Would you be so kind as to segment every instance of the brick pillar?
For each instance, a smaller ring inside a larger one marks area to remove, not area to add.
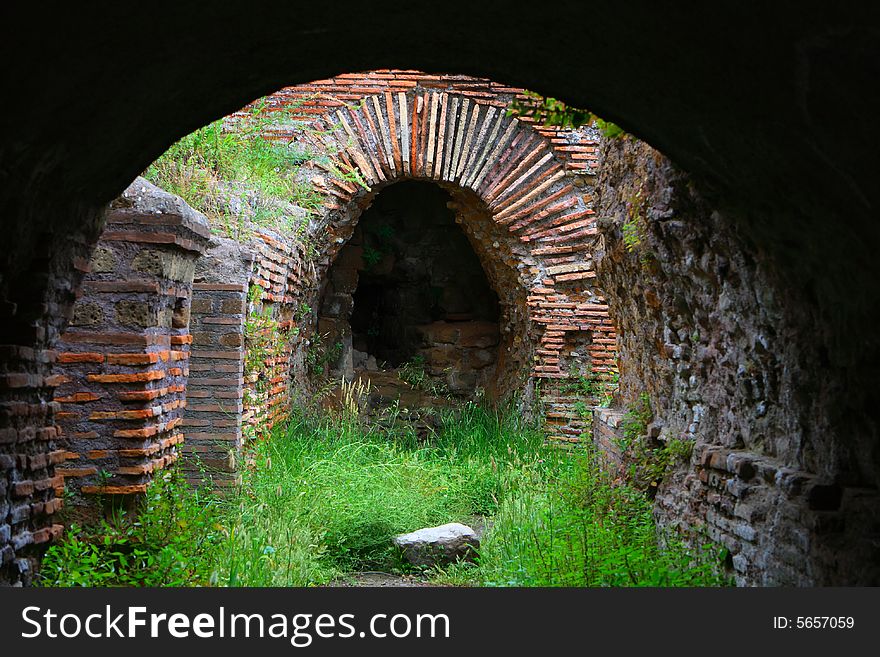
[[[55,401],[60,407],[55,416],[63,432],[61,443],[66,452],[64,465],[56,468],[73,494],[73,503],[91,516],[95,494],[115,496],[143,493],[154,472],[177,460],[176,446],[183,441],[181,413],[185,403],[190,337],[188,326],[195,261],[206,247],[210,231],[204,217],[179,199],[139,178],[110,206],[106,226],[93,255],[68,331],[60,337]]]
[[[39,223],[39,216],[50,212],[69,229],[53,234],[40,234],[31,240],[15,241],[14,235],[4,235],[9,247],[0,259],[0,586],[30,584],[39,555],[50,541],[60,535],[63,526],[53,521],[62,504],[63,479],[55,473],[55,466],[63,460],[64,450],[59,447],[54,412],[58,405],[52,402],[53,391],[60,379],[50,371],[58,353],[52,348],[72,311],[75,287],[88,268],[87,257],[99,234],[104,211],[96,208],[66,207],[53,199],[49,207],[29,207],[18,215],[14,206],[7,209],[9,217],[16,217],[26,234],[29,222]],[[48,189],[45,198],[53,198]]]
[[[207,252],[198,262],[191,309],[192,357],[188,387],[189,404],[183,420],[188,439],[183,449],[186,456],[185,467],[192,482],[201,482],[207,479],[213,486],[222,489],[236,486],[238,482],[237,467],[243,442],[242,436],[244,375],[244,330],[247,294],[254,255],[244,247],[232,240],[214,237]]]

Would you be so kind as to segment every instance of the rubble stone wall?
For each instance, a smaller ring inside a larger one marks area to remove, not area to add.
[[[675,439],[693,443],[690,462],[680,463],[662,484],[654,502],[661,527],[679,527],[727,547],[730,567],[738,583],[749,585],[796,585],[879,584],[880,574],[875,542],[880,528],[880,509],[869,426],[860,426],[844,433],[830,419],[838,416],[847,368],[832,366],[821,319],[811,312],[815,307],[796,281],[784,280],[760,250],[729,219],[693,189],[688,177],[650,147],[633,139],[617,139],[604,144],[598,189],[602,245],[599,251],[598,282],[606,293],[613,319],[620,328],[619,342],[622,410],[596,416],[593,439],[607,447],[621,437],[620,412],[646,393],[653,412],[648,439],[661,446]]]

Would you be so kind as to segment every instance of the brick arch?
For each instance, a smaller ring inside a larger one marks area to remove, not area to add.
[[[595,170],[597,135],[588,129],[575,130],[541,126],[509,114],[510,101],[525,92],[487,80],[460,76],[436,76],[410,71],[385,70],[344,76],[281,90],[266,99],[270,109],[285,109],[311,122],[311,140],[317,151],[332,154],[318,183],[325,196],[327,230],[318,249],[330,256],[323,272],[347,240],[363,208],[385,187],[401,180],[431,180],[451,194],[458,219],[487,270],[494,268],[513,272],[523,298],[522,318],[508,316],[529,346],[526,376],[543,380],[552,437],[562,440],[577,440],[584,428],[572,407],[575,400],[557,384],[574,368],[581,374],[588,368],[600,376],[609,376],[616,368],[616,335],[603,294],[595,287],[592,255],[598,238],[591,183]],[[332,172],[357,172],[363,182],[360,186]],[[278,139],[294,138],[293,132],[278,130]]]

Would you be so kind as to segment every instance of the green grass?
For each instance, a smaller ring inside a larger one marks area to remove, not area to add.
[[[660,546],[649,500],[639,491],[629,486],[612,483],[610,476],[599,468],[595,456],[586,449],[555,459],[553,468],[528,472],[519,478],[501,505],[491,532],[481,550],[477,579],[484,586],[715,586],[727,583],[721,572],[721,551],[709,545],[690,549],[676,537],[666,537],[664,547]]]
[[[460,564],[423,574],[442,584],[502,586],[716,585],[724,582],[717,574],[720,554],[711,550],[693,552],[674,540],[659,548],[649,500],[633,489],[611,483],[586,448],[571,452],[543,445],[542,434],[522,422],[516,413],[496,413],[468,403],[456,413],[444,413],[441,431],[426,441],[409,431],[362,425],[352,420],[302,415],[257,447],[241,493],[222,501],[182,486],[171,474],[151,487],[152,505],[134,526],[127,517],[89,532],[73,532],[48,552],[42,573],[46,584],[140,585],[306,586],[322,584],[356,570],[409,571],[391,545],[392,535],[446,522],[470,522],[475,515],[488,517],[492,525],[475,564]],[[137,561],[118,556],[132,554],[131,544],[137,545]]]
[[[504,471],[519,469],[525,460],[541,450],[542,436],[514,420],[514,415],[498,415],[468,404],[457,419],[447,415],[442,432],[429,444],[421,444],[415,435],[397,431],[390,435],[379,427],[368,428],[354,422],[328,418],[296,417],[285,431],[259,446],[247,487],[250,493],[241,503],[237,531],[248,537],[230,551],[229,584],[254,586],[320,583],[353,569],[401,569],[390,541],[393,535],[451,521],[470,522],[471,516],[495,513],[503,493]],[[290,542],[280,527],[287,531],[298,527],[312,546],[307,556],[299,550],[302,541]],[[285,563],[304,562],[305,568],[286,568]],[[262,559],[267,545],[272,558]]]
[[[310,183],[299,174],[303,164],[313,158],[313,154],[297,144],[265,138],[266,130],[290,120],[291,111],[269,111],[265,104],[257,103],[246,116],[233,122],[228,119],[216,121],[184,137],[173,145],[143,173],[146,178],[163,189],[184,199],[187,203],[207,216],[215,229],[234,238],[243,237],[246,222],[292,232],[304,231],[304,219],[287,204],[293,204],[308,213],[318,211],[323,200]]]

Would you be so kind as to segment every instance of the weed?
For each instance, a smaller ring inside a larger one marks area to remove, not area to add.
[[[130,515],[117,508],[110,519],[88,528],[71,524],[63,540],[49,548],[43,560],[40,575],[42,584],[49,586],[180,586],[207,585],[216,581],[217,572],[216,553],[225,540],[219,501],[188,486],[180,469],[173,468],[158,475],[151,484],[136,514]]]
[[[325,340],[329,337],[329,333],[321,334],[316,332],[312,337],[305,356],[305,361],[309,371],[312,375],[317,377],[325,374],[327,368],[338,361],[342,354],[344,346],[341,341],[337,341],[330,345],[325,345]]]
[[[521,586],[686,586],[722,584],[719,553],[711,548],[690,548],[671,535],[658,540],[649,500],[634,488],[615,484],[599,467],[594,454],[586,448],[569,452],[545,445],[543,434],[511,409],[499,412],[470,403],[440,412],[440,428],[426,443],[411,432],[388,432],[375,425],[362,424],[356,412],[331,416],[295,412],[288,426],[276,428],[270,440],[256,442],[241,489],[218,499],[193,489],[174,471],[163,474],[149,487],[144,507],[137,519],[121,516],[91,531],[75,528],[45,556],[42,581],[48,585],[142,585],[303,586],[323,584],[357,569],[409,570],[390,543],[394,534],[452,521],[470,522],[475,515],[490,517],[488,532],[475,564],[459,563],[422,574],[455,585]],[[352,410],[363,391],[351,386]]]
[[[247,221],[259,226],[268,226],[299,235],[304,231],[307,215],[320,209],[323,198],[310,184],[298,176],[302,164],[314,158],[310,151],[295,143],[286,143],[266,137],[271,128],[292,120],[293,108],[270,111],[265,101],[252,106],[243,118],[218,120],[184,137],[172,146],[143,173],[146,178],[167,191],[183,198],[188,204],[204,213],[218,230],[233,238],[244,237]]]
[[[447,396],[451,394],[449,388],[444,381],[430,375],[426,368],[426,362],[425,357],[419,354],[414,356],[398,368],[398,378],[409,385],[411,388],[421,390],[435,397]]]
[[[379,250],[369,247],[365,247],[363,250],[363,259],[368,270],[374,267],[383,259],[383,254]]]
[[[641,243],[641,239],[639,227],[634,219],[623,224],[622,229],[624,246],[627,252],[631,253],[637,249]]]

